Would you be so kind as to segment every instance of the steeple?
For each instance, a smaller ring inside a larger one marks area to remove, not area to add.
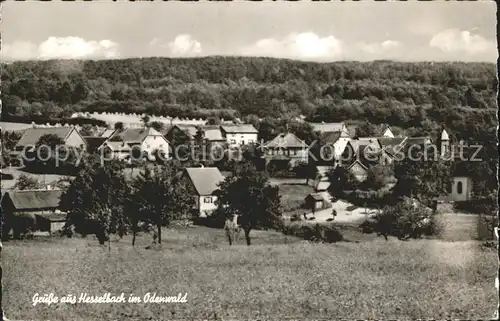
[[[450,140],[449,135],[445,129],[443,127],[440,137],[439,141],[440,143],[440,147],[439,145],[441,157],[445,156],[446,154],[450,153]]]

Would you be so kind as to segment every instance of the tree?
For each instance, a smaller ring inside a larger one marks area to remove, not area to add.
[[[93,136],[94,132],[94,130],[93,126],[88,124],[84,124],[81,129],[80,132],[81,135],[84,136]]]
[[[173,220],[187,217],[194,204],[194,201],[180,177],[181,167],[175,163],[169,163],[168,165],[160,167],[156,165],[152,170],[146,167],[143,172],[134,182],[134,192],[132,197],[135,203],[135,208],[142,219],[156,226],[159,244],[161,244],[161,230],[162,226],[169,226]],[[133,224],[137,224],[137,219],[135,219]]]
[[[309,164],[304,162],[300,162],[294,169],[297,178],[305,178],[306,180],[306,185],[309,185],[309,180],[311,179],[315,179],[315,177],[317,173],[316,168],[313,164]]]
[[[154,122],[150,122],[149,125],[152,128],[158,131],[158,132],[162,132],[164,128],[164,123],[157,121],[152,121]]]
[[[395,161],[394,173],[397,180],[396,184],[393,189],[394,195],[398,198],[403,196],[414,197],[424,204],[429,204],[433,201],[441,196],[447,195],[447,191],[448,187],[451,183],[451,162],[440,159],[434,157],[434,153],[437,152],[432,146],[424,147],[428,152],[426,157],[424,153],[419,159],[416,159],[408,153],[404,155],[404,159]]]
[[[124,125],[123,122],[116,122],[114,125],[114,129],[120,131],[122,131],[124,129]]]
[[[36,142],[34,150],[27,151],[27,156],[31,159],[27,161],[26,166],[32,170],[38,171],[59,173],[64,174],[74,174],[79,164],[77,161],[77,156],[78,148],[66,145],[64,141],[60,136],[53,134],[45,134]]]
[[[245,162],[236,167],[234,174],[226,178],[220,185],[220,189],[217,194],[218,198],[217,202],[218,208],[222,209],[227,213],[231,212],[238,215],[239,222],[244,231],[247,245],[251,245],[250,231],[258,227],[270,228],[275,227],[279,224],[281,213],[281,205],[279,192],[279,188],[275,186],[271,186],[268,181],[268,177],[263,172],[258,172],[252,164]]]
[[[439,227],[431,209],[424,206],[413,198],[404,197],[393,205],[387,205],[378,213],[374,216],[373,227],[376,232],[387,240],[387,236],[392,235],[397,237],[401,240],[405,240],[409,238],[418,238],[422,235],[435,235],[439,233]]]
[[[377,164],[368,169],[367,174],[367,178],[362,184],[363,188],[369,190],[373,190],[377,191],[387,186],[388,184],[397,182],[394,176],[393,168],[389,165]]]
[[[18,178],[13,188],[14,189],[21,190],[25,190],[40,189],[41,185],[39,181],[35,178],[34,177],[30,177],[24,174],[21,174]]]
[[[207,120],[206,124],[209,125],[220,125],[221,123],[221,119],[218,117],[209,117]]]
[[[76,232],[83,235],[90,234],[96,234],[101,244],[109,240],[109,235],[113,233],[117,233],[121,236],[125,233],[128,223],[124,211],[124,207],[125,201],[128,197],[127,186],[123,172],[124,166],[121,162],[114,160],[106,162],[101,166],[99,157],[92,156],[83,160],[82,167],[65,192],[62,194],[60,204],[61,210],[68,212],[67,225],[69,226],[73,225]]]
[[[144,127],[148,127],[149,126],[150,116],[146,114],[144,114],[141,118],[141,120],[143,124]]]
[[[332,196],[337,197],[341,197],[345,190],[355,190],[359,187],[360,183],[358,179],[348,170],[341,166],[337,166],[334,170],[329,173],[328,174],[330,185],[328,191]]]

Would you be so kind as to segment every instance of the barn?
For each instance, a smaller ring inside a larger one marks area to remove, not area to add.
[[[1,202],[2,213],[7,230],[5,233],[9,233],[17,217],[23,214],[30,214],[34,215],[36,219],[34,223],[33,230],[47,232],[51,233],[60,229],[64,226],[66,219],[66,214],[58,210],[62,190],[16,190],[6,192],[3,196]]]

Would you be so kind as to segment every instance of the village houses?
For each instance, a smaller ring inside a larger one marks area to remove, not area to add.
[[[143,157],[151,161],[155,160],[155,153],[160,152],[164,155],[163,157],[167,160],[170,156],[170,145],[166,138],[158,131],[152,128],[127,128],[122,130],[116,130],[99,148],[99,150],[103,149],[107,152],[111,153],[113,158],[124,160],[130,160],[137,156],[132,157],[133,153],[141,153]]]

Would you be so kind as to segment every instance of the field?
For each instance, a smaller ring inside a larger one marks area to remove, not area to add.
[[[5,122],[1,122],[0,120],[0,128],[5,131],[23,131],[28,128],[32,128],[32,124],[30,123],[25,123]]]
[[[186,230],[165,230],[162,248],[146,249],[151,240],[149,235],[140,236],[138,245],[133,249],[128,236],[118,242],[111,241],[111,252],[107,246],[101,248],[93,238],[80,238],[6,242],[2,257],[4,272],[3,305],[7,316],[12,319],[62,320],[159,319],[182,319],[302,318],[375,319],[456,318],[469,319],[490,318],[497,303],[494,281],[497,265],[495,250],[481,247],[478,241],[415,240],[404,242],[392,238],[387,241],[372,236],[358,243],[314,244],[288,237],[276,232],[253,231],[254,245],[246,247],[241,238],[233,248],[226,244],[223,231],[201,227],[196,227]],[[34,293],[51,293],[59,296],[86,292],[90,295],[131,293],[141,296],[150,291],[164,296],[187,292],[187,303],[140,304],[87,304],[31,305]]]

